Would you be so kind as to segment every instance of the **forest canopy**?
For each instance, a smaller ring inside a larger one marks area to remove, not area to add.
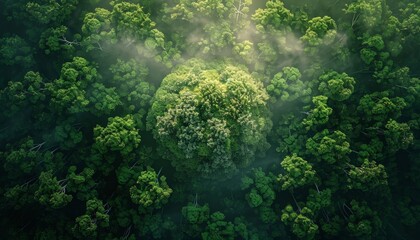
[[[271,128],[271,123],[266,102],[269,97],[262,84],[254,79],[249,73],[237,66],[227,63],[220,62],[210,63],[197,60],[191,60],[178,68],[164,78],[156,94],[148,116],[148,125],[152,128],[156,141],[171,154],[164,155],[170,160],[177,171],[187,174],[198,172],[204,175],[215,174],[230,174],[240,166],[247,166],[252,161],[256,150],[266,150],[266,136]]]
[[[420,215],[420,57],[420,0],[172,0],[1,0],[0,5],[0,172],[0,239],[201,239],[206,240],[229,239],[261,240],[284,239],[418,239]]]

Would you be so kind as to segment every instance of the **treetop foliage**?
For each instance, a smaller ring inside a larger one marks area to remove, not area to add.
[[[420,59],[420,0],[358,0],[264,0],[108,0],[1,0],[0,5],[0,223],[0,239],[102,239],[106,240],[165,239],[232,239],[256,240],[295,239],[417,239],[419,235],[420,203],[418,196],[420,185]]]

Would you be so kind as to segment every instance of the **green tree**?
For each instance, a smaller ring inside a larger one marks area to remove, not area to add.
[[[55,23],[55,24],[63,22],[72,12],[76,7],[79,1],[80,0],[68,0],[64,1],[48,0],[36,0],[30,1],[26,4],[26,11],[32,19],[38,23],[42,24],[46,24]]]
[[[181,66],[165,78],[155,96],[155,100],[148,117],[148,126],[153,129],[154,135],[160,146],[170,153],[169,159],[177,170],[190,173],[200,173],[207,175],[214,173],[232,172],[238,167],[246,165],[252,160],[255,152],[260,149],[265,149],[266,145],[265,137],[271,126],[271,122],[268,118],[268,113],[266,103],[268,97],[261,84],[257,82],[242,68],[224,62],[206,63],[200,60],[193,60]]]
[[[317,47],[321,45],[328,45],[332,43],[335,39],[337,35],[337,26],[335,22],[332,18],[328,16],[322,17],[315,17],[308,21],[308,27],[305,34],[300,39],[308,46],[304,49],[311,53],[315,53]]]
[[[379,27],[383,20],[382,18],[383,14],[383,10],[382,5],[383,7],[384,1],[382,0],[358,0],[346,5],[346,7],[344,10],[345,13],[353,16],[351,26],[354,27],[358,25],[364,30],[369,32],[376,31],[375,27]]]
[[[62,26],[51,28],[49,28],[42,33],[41,38],[39,42],[39,47],[44,50],[45,54],[49,55],[55,52],[58,52],[63,51],[63,53],[70,53],[74,51],[76,46],[81,44],[76,40],[69,40],[67,39],[68,27],[61,25]]]
[[[414,136],[410,129],[410,126],[406,123],[399,123],[396,121],[392,119],[390,119],[385,126],[385,129],[384,134],[388,149],[392,152],[395,152],[402,149],[407,149],[414,141]]]
[[[400,9],[403,19],[401,22],[402,28],[403,33],[404,31],[405,38],[404,36],[405,41],[411,42],[415,42],[420,32],[420,19],[419,15],[420,11],[420,8],[416,3],[412,2],[407,2],[407,3],[404,8]]]
[[[82,30],[82,34],[83,38],[82,40],[82,44],[88,52],[93,50],[98,49],[102,51],[104,47],[109,47],[110,44],[115,44],[117,40],[115,30],[112,25],[111,13],[109,10],[102,8],[96,8],[94,12],[90,12],[86,14],[83,21]]]
[[[187,220],[188,225],[185,231],[187,235],[191,236],[192,237],[198,237],[204,229],[203,225],[209,220],[210,216],[210,210],[208,204],[205,204],[201,206],[196,203],[188,203],[188,205],[183,207],[181,211],[182,212],[182,216]]]
[[[266,31],[265,29],[271,30],[276,29],[282,30],[281,29],[289,27],[291,22],[293,18],[293,14],[290,10],[285,7],[283,2],[279,0],[270,0],[272,1],[267,1],[264,9],[257,9],[253,15],[252,14],[252,18],[257,24],[257,29],[262,32]]]
[[[205,54],[210,54],[214,55],[230,49],[236,42],[235,32],[247,26],[247,14],[252,1],[248,0],[237,1],[231,0],[222,0],[218,1],[208,0],[201,0],[193,2],[182,0],[178,0],[173,4],[169,4],[166,8],[167,17],[166,21],[177,22],[181,27],[177,32],[178,38],[182,38],[181,43],[187,52],[199,52]]]
[[[72,61],[64,63],[61,69],[60,78],[50,83],[47,83],[46,86],[51,95],[50,105],[52,109],[54,109],[59,113],[67,112],[70,113],[86,112],[90,102],[86,92],[88,86],[100,78],[96,68],[85,59],[80,57],[74,57]]]
[[[357,238],[362,239],[374,239],[379,230],[382,226],[382,222],[379,217],[377,212],[373,210],[369,207],[365,201],[361,202],[354,200],[350,202],[351,214],[348,219],[347,229],[351,235]]]
[[[39,177],[39,187],[35,193],[34,197],[40,204],[44,205],[53,209],[57,209],[61,208],[65,206],[72,201],[73,198],[72,195],[66,194],[66,187],[67,187],[66,183],[67,179],[59,180],[52,174],[52,171],[48,171],[46,172],[42,172]]]
[[[291,205],[287,205],[282,211],[281,219],[286,225],[290,225],[293,233],[300,239],[314,239],[316,234],[318,231],[318,226],[313,220],[313,213],[310,209],[306,207],[302,208],[298,213],[294,211],[293,207]]]
[[[76,146],[81,142],[83,138],[83,134],[80,130],[80,125],[73,123],[74,119],[69,119],[62,122],[58,125],[53,128],[49,133],[44,134],[43,139],[51,146],[55,146],[61,149],[66,150],[72,149]]]
[[[141,5],[123,1],[124,2],[119,2],[113,5],[113,9],[110,16],[112,21],[115,25],[115,33],[118,38],[134,38],[134,40],[140,40],[145,38],[150,35],[151,30],[157,25],[150,19],[149,14],[145,13]]]
[[[282,190],[292,190],[296,188],[304,186],[314,182],[315,180],[315,176],[316,172],[308,162],[294,153],[293,155],[285,157],[281,163],[281,165],[285,171],[285,173],[279,175],[277,180],[280,182]]]
[[[388,185],[387,179],[388,177],[385,168],[382,164],[378,164],[374,161],[370,161],[365,159],[360,167],[352,166],[351,164],[348,174],[348,187],[351,189],[358,189],[364,191],[370,191],[375,189],[379,187]]]
[[[24,208],[33,204],[35,200],[34,198],[33,189],[33,180],[32,180],[20,185],[19,184],[9,188],[5,188],[4,191],[4,198],[1,199],[4,201],[5,206],[7,206],[14,210],[18,211]]]
[[[234,225],[232,222],[228,221],[225,220],[225,216],[223,213],[219,212],[214,212],[214,213],[210,215],[210,219],[207,223],[207,227],[201,235],[203,240],[223,240],[221,239],[233,240],[235,235]]]
[[[5,106],[3,114],[7,116],[10,116],[21,111],[25,107],[29,106],[33,108],[37,111],[42,112],[43,108],[43,102],[46,98],[45,84],[43,79],[40,73],[31,71],[26,73],[22,80],[23,81],[9,81],[7,85],[4,89],[0,90],[0,99],[4,102],[10,103],[6,106]],[[34,115],[38,115],[40,113],[34,112]]]
[[[124,103],[123,106],[131,112],[140,111],[145,112],[150,106],[153,96],[155,92],[155,87],[146,81],[149,74],[149,70],[145,64],[139,62],[134,59],[132,59],[125,61],[118,59],[115,64],[111,65],[110,70],[113,74],[113,81],[112,83],[121,99]]]
[[[206,204],[202,206],[195,204],[189,203],[188,205],[183,207],[181,212],[182,212],[183,217],[185,217],[189,224],[194,224],[198,225],[204,223],[209,219],[210,211],[208,204]]]
[[[66,179],[68,179],[67,187],[66,189],[70,192],[74,193],[78,199],[82,201],[86,201],[90,199],[96,198],[98,193],[95,187],[97,184],[93,178],[95,171],[89,168],[84,168],[80,173],[76,173],[77,167],[75,166],[69,166],[68,171]]]
[[[276,215],[272,208],[275,199],[274,184],[275,180],[275,176],[271,173],[265,174],[261,168],[254,168],[252,177],[243,177],[241,189],[247,191],[245,198],[249,205],[251,207],[256,209],[261,219],[265,223],[272,223],[276,221]]]
[[[284,67],[281,72],[277,73],[274,77],[270,82],[270,83],[267,87],[267,92],[276,99],[278,99],[284,102],[289,102],[297,100],[307,103],[310,101],[309,97],[313,91],[307,86],[307,84],[301,80],[301,75],[300,70],[294,67]]]
[[[302,117],[297,116],[292,113],[288,113],[281,116],[278,125],[276,132],[279,138],[278,141],[279,145],[276,149],[277,152],[289,154],[291,153],[295,153],[297,154],[303,151],[307,138],[306,134],[307,132],[302,123]]]
[[[310,209],[315,213],[318,213],[320,210],[325,209],[331,205],[332,203],[332,190],[327,188],[327,189],[321,191],[320,192],[318,188],[316,191],[312,189],[309,190],[309,193],[307,199],[306,206]]]
[[[17,65],[27,69],[31,68],[34,64],[35,58],[34,60],[33,54],[34,50],[24,39],[17,35],[12,36],[0,38],[0,64],[5,64],[3,65],[10,66]]]
[[[114,87],[110,88],[105,87],[102,83],[93,83],[92,88],[92,90],[88,93],[89,95],[89,100],[93,106],[92,106],[90,111],[94,114],[98,116],[108,115],[114,111],[118,106],[122,104],[118,95]]]
[[[350,97],[354,90],[355,80],[351,77],[344,73],[339,73],[335,71],[328,71],[319,77],[320,83],[318,89],[320,93],[326,96],[330,99],[338,101],[344,101]]]
[[[22,178],[24,176],[29,176],[33,174],[38,174],[40,170],[45,169],[50,170],[60,166],[60,154],[55,155],[50,151],[45,151],[45,142],[36,143],[32,137],[27,137],[15,143],[18,146],[13,146],[9,144],[6,145],[6,149],[4,152],[0,152],[0,155],[3,161],[3,170],[9,181]]]
[[[342,163],[347,161],[348,159],[347,155],[351,152],[350,145],[345,134],[338,130],[331,132],[327,129],[325,129],[322,131],[317,133],[312,137],[308,139],[306,143],[306,147],[309,153],[313,155],[317,161],[324,161],[329,164],[333,164],[337,162]]]
[[[72,229],[75,236],[80,239],[92,238],[96,238],[98,234],[98,227],[105,228],[109,226],[109,219],[108,210],[106,210],[104,205],[102,201],[95,198],[86,202],[86,210],[85,214],[80,216],[76,218],[75,222],[76,222]]]
[[[374,93],[366,95],[360,98],[359,105],[356,109],[363,114],[362,118],[368,121],[372,121],[382,123],[386,122],[390,118],[396,119],[401,115],[401,111],[407,106],[403,98],[399,97],[391,98],[389,92],[374,92]]]
[[[139,176],[135,185],[130,188],[130,195],[133,202],[134,203],[139,205],[139,211],[143,213],[149,212],[163,207],[163,205],[167,203],[170,196],[173,191],[166,182],[166,176],[160,176],[149,166],[146,171],[142,171]]]
[[[309,112],[304,112],[307,116],[302,122],[306,127],[307,130],[318,126],[327,123],[329,119],[329,116],[332,114],[333,110],[330,106],[329,108],[327,101],[328,101],[328,97],[321,95],[319,96],[313,96],[312,101],[314,105],[315,106],[308,111]]]
[[[115,151],[121,153],[122,156],[128,156],[135,151],[138,147],[141,140],[138,129],[136,129],[135,123],[131,114],[124,117],[119,117],[109,118],[107,126],[103,127],[98,125],[94,128],[93,133],[94,131],[95,146],[99,151],[100,153],[105,154],[109,152]]]

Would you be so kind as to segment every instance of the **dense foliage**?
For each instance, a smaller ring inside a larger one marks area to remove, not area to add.
[[[239,167],[247,165],[251,161],[256,150],[265,150],[267,134],[271,128],[266,101],[268,96],[261,83],[256,82],[249,73],[239,67],[226,63],[207,63],[193,60],[178,68],[164,78],[159,89],[156,93],[154,101],[148,116],[148,126],[154,130],[154,135],[160,146],[169,152],[164,157],[171,161],[176,170],[188,174],[198,172],[204,175],[215,174],[230,174]]]
[[[420,219],[420,63],[418,54],[420,47],[420,0],[358,0],[173,0],[1,0],[0,5],[0,155],[0,239],[254,239],[418,239]]]

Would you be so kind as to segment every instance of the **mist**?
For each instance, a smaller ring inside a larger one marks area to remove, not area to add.
[[[197,0],[33,1],[6,1],[0,3],[0,58],[0,99],[3,108],[0,112],[0,216],[0,239],[335,239],[414,239],[418,234],[418,193],[419,119],[419,64],[418,1],[352,0]]]

